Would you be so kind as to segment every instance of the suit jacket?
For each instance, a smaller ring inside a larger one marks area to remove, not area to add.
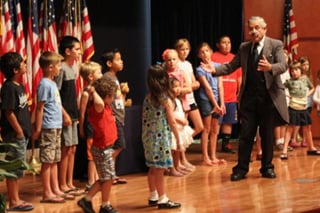
[[[283,47],[283,43],[279,40],[274,39],[266,37],[264,41],[264,46],[262,50],[262,54],[266,56],[267,60],[272,64],[272,70],[264,73],[266,87],[274,105],[278,111],[280,115],[284,121],[289,122],[289,117],[285,94],[285,88],[280,79],[280,74],[284,73],[287,68],[287,64],[284,56]],[[222,65],[216,68],[216,76],[226,75],[235,71],[238,67],[242,67],[242,82],[238,98],[240,104],[242,98],[246,83],[246,79],[248,71],[248,57],[250,57],[252,45],[252,41],[244,42],[240,45],[238,52],[230,63]]]

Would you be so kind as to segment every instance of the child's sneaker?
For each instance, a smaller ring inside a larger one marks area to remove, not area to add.
[[[95,212],[92,206],[92,202],[90,201],[85,200],[84,196],[83,198],[78,201],[77,204],[83,209],[85,213],[95,213]]]
[[[100,213],[120,213],[118,211],[114,209],[111,205],[110,205],[103,207],[101,205],[99,212]]]

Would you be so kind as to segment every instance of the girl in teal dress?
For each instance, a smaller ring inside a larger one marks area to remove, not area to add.
[[[181,204],[169,200],[165,193],[164,171],[173,166],[173,159],[172,159],[170,143],[172,138],[171,134],[172,132],[177,141],[177,144],[180,144],[176,122],[174,118],[174,96],[170,93],[169,86],[169,79],[168,74],[160,64],[149,67],[147,80],[149,89],[149,93],[145,98],[143,105],[142,132],[142,142],[143,142],[146,164],[149,168],[148,177],[149,192],[150,192],[148,203],[152,206],[158,206],[159,209],[164,209],[179,208]],[[179,145],[176,149],[180,149]]]

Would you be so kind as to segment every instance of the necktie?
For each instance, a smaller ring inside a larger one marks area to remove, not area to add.
[[[252,52],[253,64],[256,65],[258,61],[258,57],[259,57],[257,46],[258,48],[259,44],[257,41],[255,44],[254,42],[254,46]]]

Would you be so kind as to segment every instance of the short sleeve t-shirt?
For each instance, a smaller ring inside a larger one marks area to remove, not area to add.
[[[31,121],[28,103],[27,102],[27,97],[24,88],[21,84],[17,84],[9,80],[6,80],[1,89],[1,129],[2,127],[1,133],[3,138],[10,137],[16,137],[15,130],[12,128],[5,115],[5,110],[13,110],[14,114],[16,117],[24,133],[24,136],[27,138],[31,136]]]
[[[75,83],[76,75],[75,71],[70,66],[63,62],[61,68],[59,76],[55,78],[60,93],[62,105],[66,111],[70,116],[72,120],[78,120],[78,111],[77,102],[76,87]]]
[[[97,147],[98,148],[103,149],[111,145],[116,141],[117,137],[117,130],[116,125],[111,106],[105,106],[104,110],[100,113],[95,110],[93,105],[91,103],[87,109],[89,121],[91,124],[93,128],[93,146]]]
[[[45,129],[55,129],[62,128],[62,108],[60,95],[59,91],[55,82],[49,79],[43,78],[42,78],[39,84],[37,92],[37,100],[38,102],[43,101],[44,103],[43,115],[42,128]]]
[[[115,116],[117,121],[124,125],[125,119],[125,107],[123,97],[121,90],[119,81],[116,76],[113,75],[108,72],[107,71],[104,75],[109,77],[110,78],[116,83],[117,87],[116,92],[112,105],[113,112]]]
[[[224,91],[224,102],[226,103],[237,102],[237,95],[238,83],[238,79],[242,77],[242,70],[243,69],[239,68],[235,71],[228,75],[222,76],[222,79]],[[219,52],[216,52],[212,54],[212,59],[213,61],[218,63],[223,64],[230,62],[234,57],[235,56],[231,53],[224,55]]]

